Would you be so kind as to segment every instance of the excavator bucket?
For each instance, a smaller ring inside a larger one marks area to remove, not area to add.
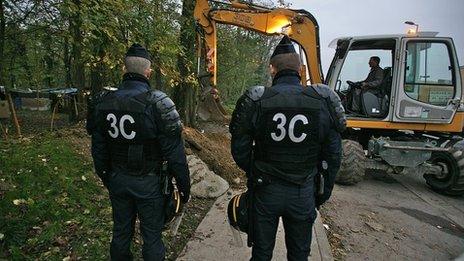
[[[201,96],[199,105],[198,110],[198,115],[202,120],[207,121],[227,122],[230,120],[226,110],[222,105],[220,98],[218,94],[218,90],[215,88],[211,88],[203,92]]]
[[[197,114],[200,119],[204,121],[213,121],[227,123],[229,122],[229,118],[225,109],[222,104],[219,96],[219,92],[216,87],[217,82],[216,75],[217,65],[216,38],[216,31],[215,22],[211,23],[207,18],[203,16],[204,12],[209,12],[210,7],[208,1],[204,0],[196,1],[195,12],[195,16],[197,19],[196,33],[197,37],[196,39],[197,57],[197,70],[198,80],[200,84],[202,93],[200,99]],[[209,23],[207,30],[201,23]]]
[[[215,53],[214,49],[210,49],[203,57],[204,57],[202,62],[202,52],[206,52],[202,48],[202,44],[203,40],[200,34],[198,34],[197,43],[197,48],[198,66],[197,70],[198,78],[201,88],[201,95],[197,112],[199,118],[204,121],[228,122],[229,120],[227,112],[222,105],[219,95],[219,91],[216,87],[215,68],[215,63],[213,63]],[[202,68],[204,69],[205,73],[201,73],[202,63],[206,68]]]

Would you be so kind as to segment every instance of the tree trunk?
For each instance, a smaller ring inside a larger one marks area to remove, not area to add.
[[[11,89],[15,89],[16,85],[16,75],[14,73],[10,73],[9,76],[9,86]],[[10,58],[10,62],[9,67],[12,68],[14,67],[15,61],[15,56],[11,56]],[[6,83],[6,78],[5,81]],[[0,62],[1,64],[1,60]]]
[[[29,88],[33,87],[38,88],[39,82],[36,81],[37,79],[33,73],[33,67],[32,69],[27,58],[28,56],[28,49],[25,43],[21,42],[17,42],[16,44],[17,46],[13,55],[15,55],[19,57],[21,57],[19,61],[24,70],[29,77],[27,79],[28,84]]]
[[[85,72],[84,63],[82,55],[83,48],[82,44],[83,40],[82,29],[81,5],[81,0],[71,0],[78,8],[77,9],[78,11],[71,17],[70,22],[71,31],[72,39],[72,48],[73,70],[73,85],[80,90],[84,89],[85,85]]]
[[[43,42],[44,40],[44,46],[46,51],[44,55],[43,59],[45,63],[45,73],[44,84],[47,88],[51,88],[54,87],[53,80],[53,73],[54,61],[52,57],[51,41],[51,37],[44,37]]]
[[[82,17],[81,11],[82,7],[82,0],[72,0],[72,3],[77,7],[75,12],[70,18],[70,30],[72,42],[71,41],[72,71],[72,79],[73,87],[76,87],[78,89],[78,93],[77,97],[73,101],[74,108],[70,108],[69,114],[69,118],[71,122],[77,121],[79,116],[79,111],[75,109],[77,105],[76,103],[82,103],[84,100],[83,91],[85,87],[85,70],[83,58],[83,46]]]
[[[105,79],[104,78],[104,74],[105,68],[103,60],[104,60],[105,54],[105,53],[102,47],[100,47],[98,52],[97,55],[99,57],[96,66],[92,67],[91,72],[90,78],[90,82],[91,94],[93,95],[98,93],[102,91]]]
[[[155,88],[162,91],[166,92],[167,88],[162,84],[162,75],[160,66],[161,62],[160,62],[158,50],[155,50],[153,54],[153,65],[155,66],[152,66],[154,70],[153,73],[153,77],[155,84]]]
[[[186,126],[195,127],[196,121],[196,112],[198,96],[198,85],[193,75],[192,69],[195,58],[195,28],[193,14],[195,0],[183,0],[182,14],[181,19],[180,46],[184,51],[184,53],[178,55],[178,68],[180,75],[180,80],[174,91],[174,99],[184,123]]]
[[[65,67],[65,83],[66,87],[72,87],[71,67],[71,61],[69,53],[69,39],[66,35],[64,38],[63,53],[63,63]]]
[[[0,0],[0,86],[5,84],[4,79],[4,71],[5,61],[4,57],[5,29],[5,22],[4,9],[3,0]]]

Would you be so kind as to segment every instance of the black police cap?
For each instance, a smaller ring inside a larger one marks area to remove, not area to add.
[[[271,57],[271,58],[277,55],[281,54],[292,53],[296,53],[295,49],[289,37],[288,36],[284,36],[276,47]]]
[[[144,58],[150,61],[152,60],[150,55],[149,53],[144,47],[137,43],[134,43],[128,50],[125,56],[128,57],[130,56],[135,57],[139,57]]]

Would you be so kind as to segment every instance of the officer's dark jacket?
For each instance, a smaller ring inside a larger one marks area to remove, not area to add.
[[[336,174],[340,166],[341,154],[341,139],[339,131],[345,126],[344,111],[337,111],[344,116],[339,119],[335,118],[337,112],[331,106],[330,96],[314,87],[302,88],[299,76],[295,71],[286,70],[278,72],[274,79],[272,88],[255,87],[248,90],[238,101],[231,120],[230,131],[232,135],[231,148],[234,159],[240,168],[248,174],[252,173],[263,174],[297,184],[302,184],[309,178],[314,177],[317,172],[318,166],[322,160],[327,161],[329,167],[326,179],[326,193],[330,196]],[[338,125],[343,126],[337,131]],[[282,121],[285,116],[285,125]],[[297,142],[292,144],[291,139]],[[280,108],[274,110],[273,106]],[[291,107],[286,109],[286,104]],[[284,116],[279,112],[283,111]]]
[[[170,172],[175,176],[181,190],[188,187],[190,183],[188,166],[186,160],[183,143],[181,137],[181,125],[179,116],[172,101],[161,91],[152,91],[148,81],[144,76],[132,73],[124,74],[120,88],[114,92],[104,92],[93,99],[89,106],[89,110],[87,122],[87,132],[92,135],[92,155],[97,173],[105,183],[110,173],[120,173],[132,175],[140,175],[158,171],[162,160],[167,160]]]

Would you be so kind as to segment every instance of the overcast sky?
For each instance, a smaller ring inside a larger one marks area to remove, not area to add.
[[[320,29],[322,63],[325,74],[335,51],[327,46],[335,38],[342,36],[351,36],[405,33],[409,27],[403,23],[406,21],[412,21],[419,24],[419,31],[434,31],[439,32],[439,36],[453,37],[460,65],[464,65],[464,0],[387,0],[383,1],[375,0],[289,0],[292,9],[304,9],[313,14],[319,23]]]

